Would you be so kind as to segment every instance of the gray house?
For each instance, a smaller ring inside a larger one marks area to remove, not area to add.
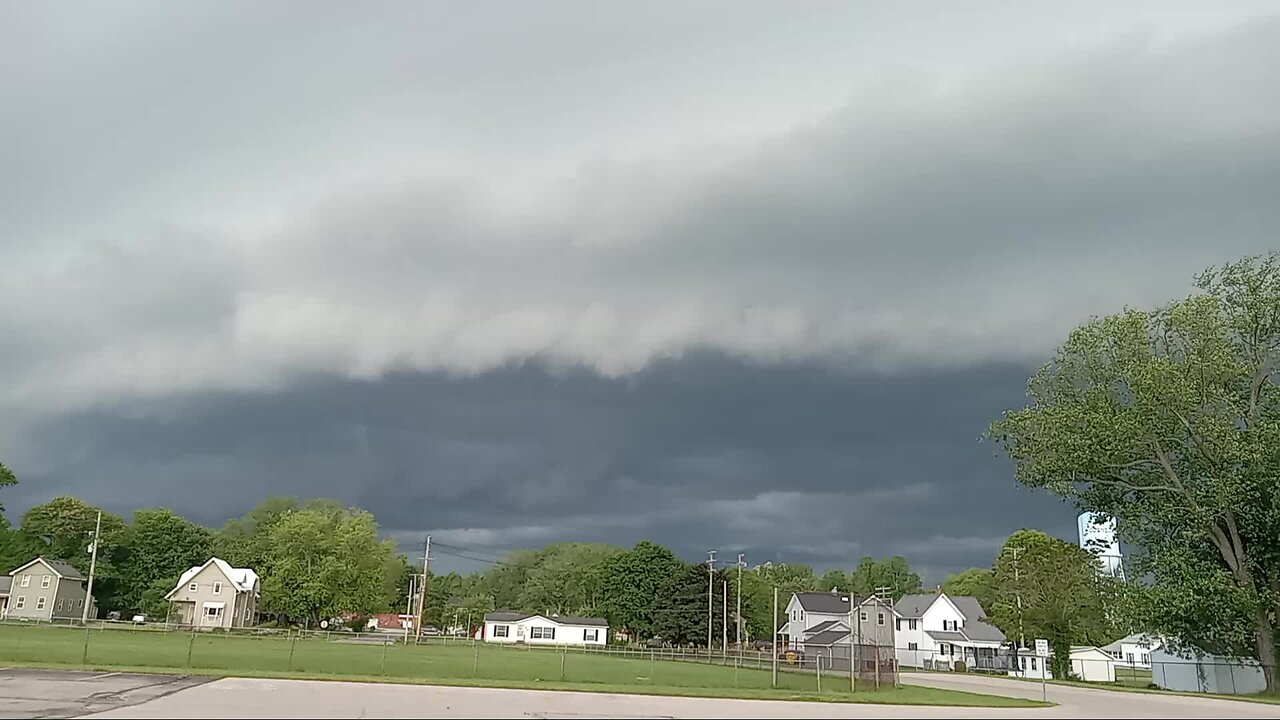
[[[247,627],[256,624],[261,590],[259,576],[250,568],[234,568],[215,556],[201,565],[192,567],[182,575],[174,589],[165,597],[173,605],[172,622],[204,629]]]
[[[7,576],[0,576],[0,618],[6,617],[7,613],[10,590],[12,582],[12,577]]]
[[[83,573],[68,564],[39,557],[12,571],[9,575],[9,601],[4,616],[11,619],[43,621],[62,620],[80,620],[84,613],[85,603],[89,603],[88,618],[95,618],[97,608],[87,593],[87,579]]]

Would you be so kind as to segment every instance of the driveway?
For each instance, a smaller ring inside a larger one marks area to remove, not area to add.
[[[1059,704],[1046,715],[1099,718],[1109,717],[1120,718],[1280,718],[1280,705],[1235,701],[1175,694],[1130,692],[1063,685],[1046,684],[1043,691],[1050,702]],[[900,677],[905,684],[1040,700],[1042,696],[1042,686],[1037,683],[985,675],[940,673],[902,673]]]

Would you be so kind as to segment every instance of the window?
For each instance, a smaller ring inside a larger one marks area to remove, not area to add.
[[[1134,660],[1134,654],[1132,653],[1126,653],[1126,662],[1130,664],[1133,664]]]
[[[1148,653],[1141,653],[1141,664],[1150,664],[1150,657]]]
[[[912,619],[908,621],[908,629],[913,631],[918,629],[917,620]]]
[[[530,639],[554,639],[555,635],[555,628],[551,627],[534,627],[530,629]]]
[[[863,611],[861,612],[860,613],[860,620],[861,622],[865,622],[868,620],[868,616],[867,612]]]
[[[63,609],[63,605],[64,601],[62,598],[59,598],[56,604],[56,608],[59,612]]]
[[[37,597],[36,610],[44,610],[46,603],[46,598],[43,596]]]
[[[49,588],[51,583],[51,575],[43,575],[41,583],[41,588]]]
[[[598,629],[584,629],[584,641],[594,642],[598,640]]]
[[[22,574],[20,581],[20,587],[24,587],[24,588],[29,586],[31,577],[30,574]]]
[[[902,630],[902,620],[898,618],[895,622],[895,628],[898,632]]]
[[[198,592],[198,583],[194,582],[189,584],[189,592]]]
[[[918,649],[918,643],[912,642],[908,644],[908,650],[911,651],[917,651]]]
[[[221,594],[222,587],[222,583],[219,581],[215,581],[213,584],[213,594],[217,595]]]
[[[15,609],[23,609],[25,606],[25,596],[18,596],[16,599]]]
[[[84,603],[84,599],[82,598],[77,600],[76,607],[78,608],[82,608]]]
[[[215,607],[206,607],[205,610],[206,617],[211,619],[219,617],[221,614],[221,608]]]
[[[881,626],[885,625],[885,614],[882,612],[878,613],[877,624]]]
[[[1025,672],[1027,669],[1027,660],[1026,656],[1020,656],[1019,658],[1020,662],[1021,670]]]
[[[505,625],[495,625],[493,628],[493,637],[509,637],[509,626]]]
[[[1030,667],[1032,671],[1037,670],[1037,659],[1034,655],[1030,659]]]

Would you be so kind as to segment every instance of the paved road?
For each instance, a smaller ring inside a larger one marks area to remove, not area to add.
[[[1138,693],[1051,684],[1044,685],[1017,680],[982,675],[938,673],[901,673],[903,683],[939,688],[1040,700],[1044,691],[1049,702],[1058,703],[1052,715],[1066,714],[1073,717],[1178,718],[1280,718],[1280,705],[1275,705],[1161,693]]]

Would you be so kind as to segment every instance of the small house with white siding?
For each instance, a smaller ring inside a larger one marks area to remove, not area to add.
[[[560,615],[549,615],[533,614],[510,611],[489,612],[485,615],[481,638],[486,642],[497,643],[561,646],[566,645],[589,646],[602,646],[606,644],[609,629],[607,620],[600,618]]]
[[[182,574],[177,584],[165,597],[174,607],[173,622],[203,629],[226,628],[251,626],[256,623],[260,597],[260,581],[256,572],[248,568],[234,568],[221,559],[213,557],[201,565],[192,567]]]

